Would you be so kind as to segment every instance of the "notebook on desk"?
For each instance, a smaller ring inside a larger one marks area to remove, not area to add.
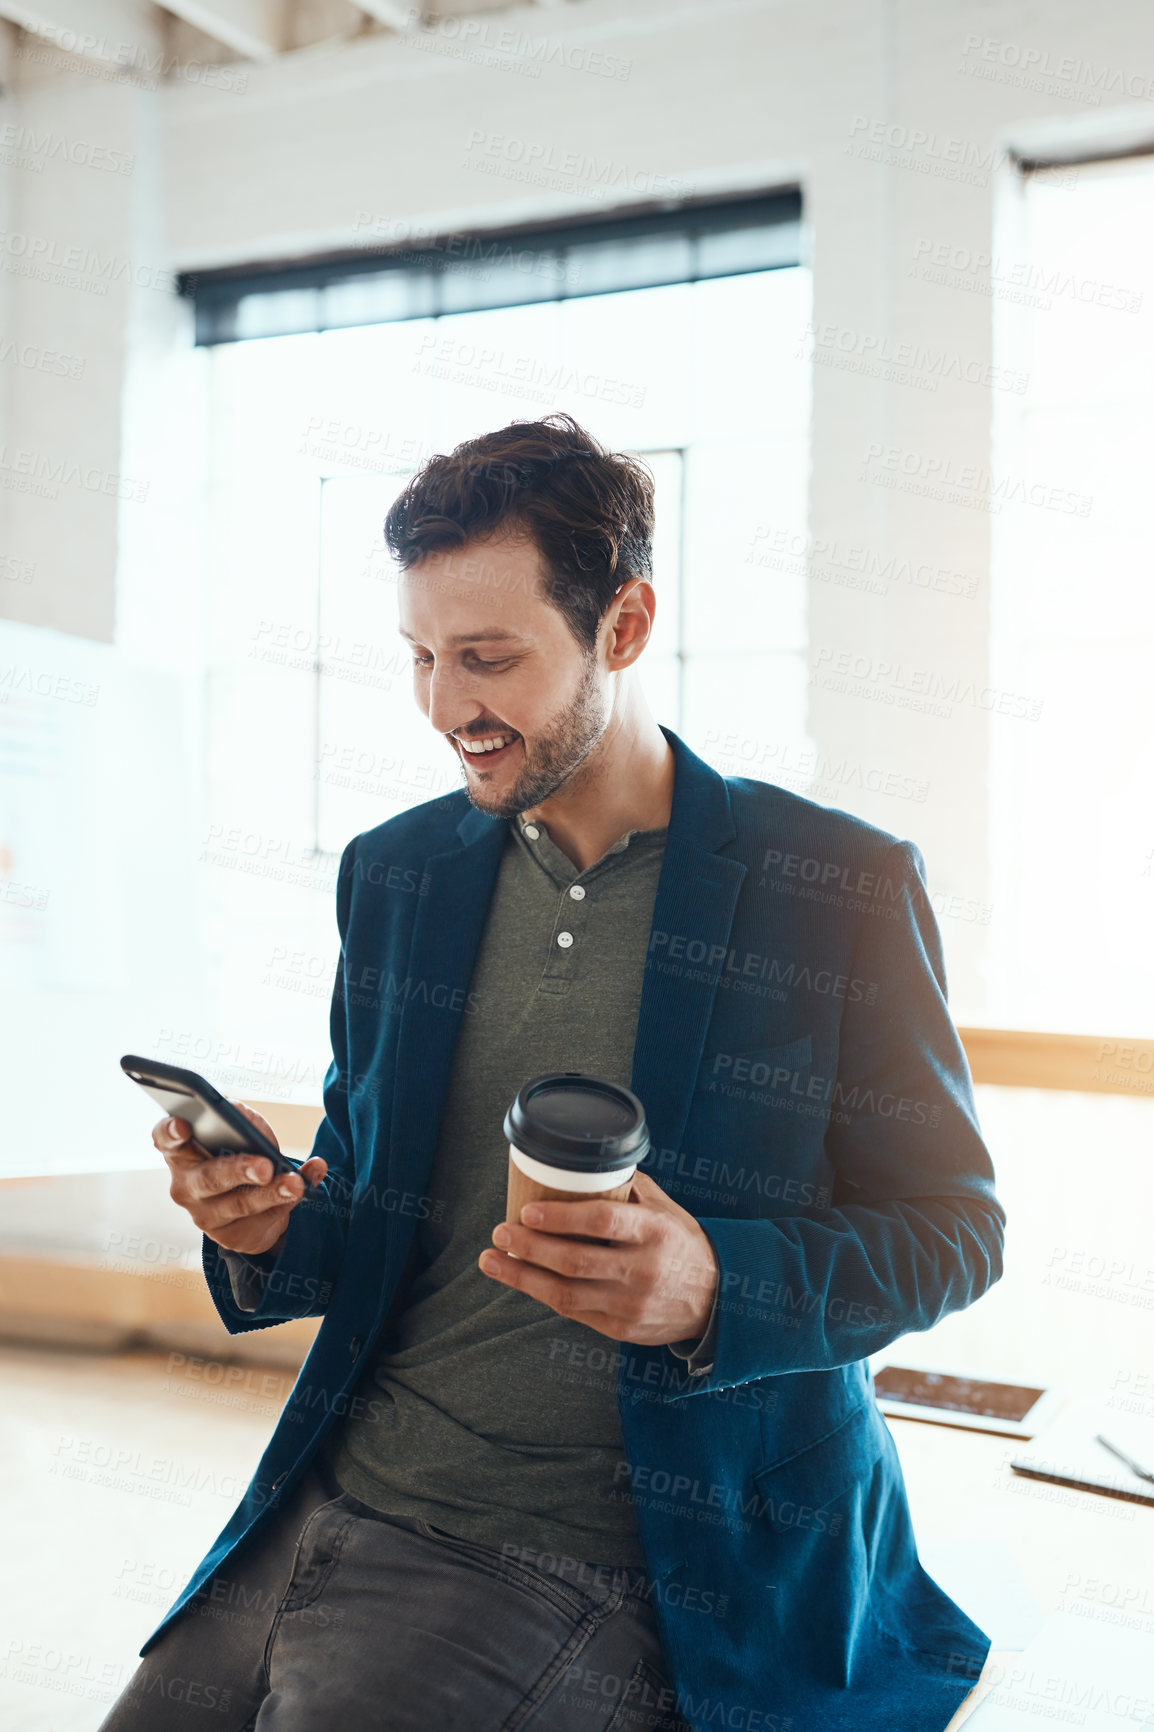
[[[1101,1396],[1078,1399],[1011,1457],[1011,1466],[1017,1473],[1107,1495],[1154,1505],[1154,1481],[1142,1477],[1097,1439],[1104,1437],[1137,1466],[1154,1473],[1154,1415],[1129,1413],[1118,1406],[1118,1397]]]

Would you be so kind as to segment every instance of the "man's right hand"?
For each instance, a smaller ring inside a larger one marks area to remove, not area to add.
[[[186,1209],[198,1229],[223,1248],[247,1255],[278,1251],[286,1233],[289,1215],[305,1192],[304,1178],[295,1174],[274,1176],[271,1160],[254,1153],[214,1156],[193,1140],[188,1122],[168,1117],[153,1127],[153,1143],[163,1156],[171,1172],[170,1195],[175,1202]],[[261,1115],[240,1101],[234,1103],[241,1112],[279,1148],[275,1134]],[[316,1183],[327,1174],[327,1162],[317,1156],[304,1163],[300,1172]]]

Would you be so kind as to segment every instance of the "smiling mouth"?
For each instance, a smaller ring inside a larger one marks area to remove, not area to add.
[[[487,769],[499,760],[503,761],[517,745],[522,737],[507,730],[499,733],[478,737],[467,742],[459,736],[454,736],[463,761],[478,769]]]

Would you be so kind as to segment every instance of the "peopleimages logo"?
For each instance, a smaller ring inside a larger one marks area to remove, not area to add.
[[[101,687],[68,676],[13,663],[0,665],[0,702],[6,702],[13,696],[35,696],[92,707],[98,702]]]
[[[1098,106],[1103,95],[1154,101],[1154,73],[1138,72],[1104,63],[1100,65],[1073,55],[1056,56],[1050,49],[1021,44],[973,32],[964,39],[962,72],[1035,90],[1068,95],[1071,99]]]
[[[989,389],[1005,389],[1021,396],[1027,388],[1030,375],[928,344],[827,323],[817,325],[810,323],[802,334],[797,356],[820,364],[829,365],[934,392],[942,380],[976,385]]]
[[[538,79],[546,66],[622,81],[629,77],[633,61],[558,38],[533,37],[514,27],[493,25],[489,20],[473,15],[462,17],[447,13],[430,17],[419,5],[409,7],[407,23],[396,40],[405,48],[443,54]]]
[[[498,347],[476,344],[466,340],[427,333],[421,337],[412,369],[434,376],[552,404],[562,392],[628,407],[643,407],[646,393],[645,384],[624,380],[532,355],[509,353]]]
[[[582,150],[559,150],[554,144],[473,128],[467,137],[465,167],[539,182],[539,177],[553,175],[563,184],[588,183],[591,197],[606,192],[630,192],[655,196],[688,197],[693,191],[692,183],[633,163],[598,157]]]
[[[870,442],[865,449],[863,479],[872,483],[998,513],[1006,502],[1088,517],[1093,509],[1093,497],[1040,479],[1009,473],[996,474],[982,466],[957,463],[953,457]]]
[[[554,253],[521,246],[513,247],[507,240],[486,235],[450,234],[402,218],[388,217],[358,210],[352,229],[359,236],[366,231],[385,244],[380,249],[364,248],[367,253],[378,250],[393,262],[413,262],[432,269],[448,269],[481,281],[489,281],[494,269],[515,270],[573,286],[580,269],[565,262]]]
[[[39,345],[17,342],[11,339],[0,339],[0,361],[28,369],[78,380],[83,377],[86,365],[85,359],[51,349],[43,349]]]
[[[56,160],[113,173],[132,174],[135,163],[135,156],[105,145],[83,140],[72,139],[50,131],[38,132],[31,126],[11,122],[0,126],[0,153],[11,153],[31,159],[27,164],[39,171],[46,161]]]
[[[850,976],[797,959],[788,960],[717,944],[711,945],[690,934],[671,933],[662,929],[654,929],[650,935],[649,953],[703,967],[710,975],[720,967],[723,975],[739,975],[821,995],[875,1004],[881,991],[877,982]]]
[[[344,990],[349,1003],[356,1008],[398,1013],[409,1003],[421,1004],[475,1016],[480,1010],[477,994],[464,988],[409,975],[402,979],[390,970],[366,964],[357,969],[350,959],[346,963]]]
[[[935,915],[989,924],[993,907],[974,898],[928,891],[918,877],[894,879],[845,862],[818,859],[768,848],[763,857],[759,888],[895,920],[907,896],[912,906],[927,905]]]
[[[884,1118],[936,1128],[942,1120],[942,1106],[885,1091],[878,1093],[871,1087],[843,1083],[836,1077],[825,1077],[802,1068],[773,1064],[753,1056],[718,1053],[714,1059],[705,1092],[718,1091],[722,1096],[748,1099],[757,1104],[777,1106],[783,1103],[776,1090],[809,1102],[818,1102],[826,1109],[850,1109],[836,1118],[839,1123],[851,1123],[850,1114]],[[735,1088],[734,1083],[748,1081],[758,1093]]]
[[[1040,717],[1044,699],[988,686],[981,686],[964,676],[923,667],[910,667],[900,662],[827,646],[819,649],[812,666],[810,683],[841,692],[949,718],[955,704],[965,704],[988,713],[1036,721]]]
[[[15,261],[34,270],[45,269],[72,274],[81,280],[79,286],[88,278],[100,293],[106,293],[110,283],[125,283],[131,286],[154,288],[175,294],[177,285],[172,273],[154,266],[113,255],[106,255],[82,243],[65,243],[53,237],[30,235],[7,229],[0,229],[0,254],[5,260],[4,269],[15,269]]]
[[[876,550],[859,543],[841,543],[835,538],[817,537],[801,531],[759,524],[755,529],[744,562],[886,595],[892,582],[906,583],[916,589],[972,598],[978,593],[977,576],[887,550]]]
[[[1000,147],[956,136],[943,135],[934,129],[876,120],[858,114],[851,123],[849,140],[844,147],[844,154],[863,160],[901,168],[932,177],[977,187],[988,187],[994,173],[1011,161],[1009,153]]]
[[[33,492],[47,498],[57,498],[61,486],[77,486],[86,491],[143,503],[148,498],[149,482],[42,452],[23,448],[12,449],[0,443],[0,485],[15,491]]]
[[[41,23],[35,38],[26,38],[17,50],[19,59],[28,63],[44,65],[76,74],[119,82],[130,82],[154,90],[164,81],[192,83],[238,93],[247,90],[247,72],[229,64],[183,60],[164,52],[150,50],[140,43],[119,41],[66,27]],[[62,64],[60,54],[69,55],[69,62]]]
[[[1018,292],[1025,303],[1048,311],[1054,298],[1063,297],[1083,305],[1135,314],[1142,309],[1143,291],[1072,272],[1069,268],[1036,261],[1018,262],[955,242],[922,238],[914,245],[912,275],[947,286],[967,288],[991,294],[1000,288]]]

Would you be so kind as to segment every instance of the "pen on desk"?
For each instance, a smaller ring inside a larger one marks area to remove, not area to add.
[[[1099,1434],[1095,1440],[1129,1467],[1138,1477],[1154,1483],[1154,1474],[1142,1467],[1115,1445]]]

